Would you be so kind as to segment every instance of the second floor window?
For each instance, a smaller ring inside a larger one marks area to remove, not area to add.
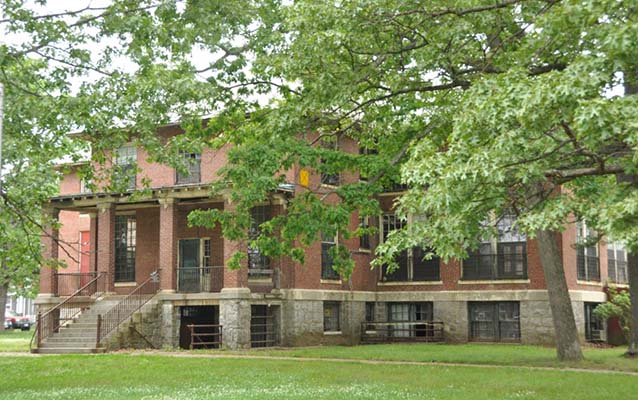
[[[177,184],[201,183],[201,154],[197,153],[190,152],[186,152],[182,151],[180,154],[185,164],[187,169],[185,173],[177,171],[176,178]]]
[[[382,280],[389,282],[424,281],[436,281],[440,280],[440,260],[437,256],[430,259],[425,258],[427,251],[419,247],[415,247],[401,251],[395,256],[395,260],[399,267],[391,272],[387,272],[387,267],[382,267]],[[380,237],[382,243],[386,241],[393,230],[403,229],[407,224],[407,222],[394,214],[384,214],[382,222],[382,231]]]
[[[333,172],[321,171],[321,184],[325,185],[334,186],[338,186],[340,183],[340,177],[338,172]],[[320,145],[325,149],[333,150],[335,151],[338,149],[337,142],[331,142],[325,141]],[[322,158],[321,162],[323,169],[327,164],[327,160]]]
[[[118,178],[122,185],[129,189],[136,189],[136,174],[137,152],[137,148],[133,146],[125,146],[117,149],[116,160],[116,164],[118,168]]]
[[[598,249],[598,245],[595,239],[596,235],[594,231],[587,226],[586,222],[581,221],[576,224],[576,241],[577,263],[577,279],[583,281],[600,281],[600,270]]]
[[[371,246],[370,245],[370,235],[367,233],[363,233],[359,238],[359,248],[363,250],[370,250]],[[359,227],[362,229],[369,229],[370,224],[369,226],[370,217],[365,216],[367,217],[359,217]]]
[[[505,215],[496,222],[497,236],[482,241],[478,250],[470,253],[467,259],[463,260],[463,280],[488,280],[521,279],[527,279],[527,246],[526,235],[520,232],[516,226],[516,218],[511,215]]]
[[[628,282],[627,263],[627,254],[622,243],[616,242],[611,242],[607,244],[608,264],[608,275],[610,282],[621,284],[625,284]]]

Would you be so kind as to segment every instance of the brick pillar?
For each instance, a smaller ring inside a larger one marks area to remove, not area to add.
[[[241,263],[242,265],[240,269],[236,270],[231,270],[229,267],[229,263],[233,255],[237,252],[243,252],[247,255],[247,244],[222,238],[223,244],[224,276],[224,288],[240,288],[247,287],[248,281],[247,259],[244,258]],[[225,210],[234,210],[234,205],[226,200],[224,203]]]
[[[97,271],[97,233],[98,229],[97,218],[97,213],[89,213],[90,221],[89,247],[89,271],[92,272]]]
[[[177,213],[178,209],[174,198],[159,199],[160,206],[159,253],[160,283],[161,291],[174,292],[176,289],[177,247],[177,227],[178,217]]]
[[[106,290],[109,292],[114,292],[115,253],[115,205],[111,202],[97,204],[98,213],[97,214],[97,239],[95,248],[96,250],[96,260],[97,272],[107,273],[107,279]]]
[[[57,227],[47,223],[42,238],[42,252],[43,264],[40,273],[40,294],[47,296],[57,296],[57,291],[55,273],[56,271],[54,265],[58,259],[59,245],[58,241],[59,233]],[[59,215],[59,210],[55,208],[45,208],[43,212],[47,218],[51,219],[51,221],[57,223]]]

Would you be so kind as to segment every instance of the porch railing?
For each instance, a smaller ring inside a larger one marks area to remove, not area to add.
[[[150,274],[149,278],[134,289],[114,306],[104,314],[99,314],[97,318],[97,330],[96,347],[99,347],[101,342],[107,335],[113,331],[123,322],[142,307],[156,295],[160,288],[159,269]]]
[[[192,293],[205,292],[219,292],[223,287],[224,266],[209,266],[207,267],[183,268],[177,268],[177,291],[180,292]]]
[[[394,342],[442,342],[444,339],[444,324],[440,321],[419,321],[381,322],[371,321],[362,324],[362,343],[369,343]]]
[[[220,348],[222,344],[222,325],[194,325],[190,324],[188,328],[190,332],[190,342],[189,349],[192,350],[196,348]]]
[[[276,328],[275,317],[272,315],[253,315],[251,318],[251,348],[270,347],[277,345],[278,341],[278,333]]]
[[[72,322],[85,309],[91,304],[92,300],[96,299],[106,291],[108,274],[104,273],[99,273],[98,275],[80,287],[68,297],[54,307],[44,313],[38,313],[37,317],[35,330],[29,346],[31,351],[34,340],[39,348],[43,341],[55,333],[59,331],[60,327]],[[91,299],[86,302],[86,298]]]
[[[255,280],[267,280],[267,284],[272,286],[277,289],[280,288],[280,272],[279,268],[248,268],[248,278]]]
[[[54,293],[58,296],[71,296],[80,288],[97,277],[98,273],[96,272],[67,273],[62,272],[58,272],[54,274]]]

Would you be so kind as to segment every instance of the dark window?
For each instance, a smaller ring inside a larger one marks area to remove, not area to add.
[[[373,302],[366,302],[365,305],[365,321],[368,322],[374,322],[375,320],[375,303]]]
[[[359,248],[361,249],[365,249],[369,250],[371,248],[370,245],[370,236],[368,232],[362,234],[359,238]],[[369,217],[359,217],[359,226],[361,229],[368,230],[369,228]]]
[[[515,227],[515,216],[505,215],[497,223],[498,236],[482,242],[478,250],[471,252],[467,259],[463,260],[463,280],[491,280],[514,279],[527,279],[527,247],[526,236]]]
[[[414,324],[412,322],[431,322],[433,318],[433,304],[430,302],[421,302],[417,303],[388,303],[388,318],[389,322],[406,322],[406,324],[393,324],[390,328],[389,334],[394,337],[407,337],[424,336],[427,331],[424,325]]]
[[[388,193],[403,192],[409,190],[409,185],[407,184],[402,183],[394,181],[392,181],[384,187],[384,192]]]
[[[323,302],[324,322],[324,332],[336,332],[340,331],[340,303],[336,302]]]
[[[329,237],[322,234],[321,251],[321,279],[329,279],[331,280],[340,279],[338,272],[334,270],[333,265],[334,267],[333,259],[331,253],[331,249],[335,247],[336,243],[335,238]]]
[[[595,241],[596,234],[589,228],[587,226],[585,222],[579,222],[576,227],[577,231],[576,240],[577,262],[577,279],[584,281],[600,281],[600,271],[598,251],[598,245]]]
[[[180,154],[182,157],[186,166],[186,172],[182,173],[178,171],[176,176],[177,184],[182,184],[197,183],[201,182],[201,154],[198,153],[186,152],[181,151]]]
[[[402,251],[396,255],[395,260],[399,267],[391,273],[387,272],[387,267],[382,267],[382,280],[390,282],[421,281],[438,281],[440,278],[440,260],[437,256],[430,259],[425,258],[428,251],[418,247],[413,248]],[[401,219],[393,214],[387,214],[383,216],[383,221],[381,241],[385,242],[392,231],[398,229],[403,229],[406,225],[406,221]]]
[[[116,173],[117,184],[124,186],[129,189],[136,189],[136,174],[137,152],[137,148],[133,146],[125,146],[118,149],[117,152],[116,162],[118,170]]]
[[[470,328],[470,339],[480,341],[520,341],[520,323],[519,302],[469,302]]]
[[[628,282],[627,263],[627,253],[622,244],[617,242],[610,242],[608,245],[608,274],[610,282],[621,284],[625,284]]]
[[[251,305],[251,347],[255,348],[264,347],[271,347],[277,344],[278,339],[277,331],[277,327],[274,310],[275,306],[261,305]]]
[[[338,186],[340,182],[339,172],[330,171],[330,167],[329,163],[327,159],[321,158],[321,166],[322,170],[321,175],[321,184],[333,186]],[[325,149],[336,151],[338,150],[337,142],[332,142],[324,141],[321,146]]]
[[[248,245],[248,261],[249,275],[254,276],[263,274],[263,270],[270,269],[270,260],[255,246]],[[251,211],[251,226],[249,230],[249,240],[257,240],[257,239],[261,233],[260,225],[269,220],[269,206],[256,206]]]
[[[585,334],[586,340],[592,342],[596,342],[605,341],[605,334],[603,321],[595,316],[593,313],[599,303],[584,303],[585,321]]]
[[[135,276],[136,240],[136,221],[135,216],[130,216],[116,216],[115,227],[115,271],[114,282],[135,282]]]

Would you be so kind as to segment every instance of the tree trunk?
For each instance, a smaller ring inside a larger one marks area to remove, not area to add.
[[[572,306],[565,277],[561,254],[559,250],[554,232],[546,230],[537,230],[536,235],[538,242],[538,249],[544,273],[552,315],[556,339],[558,360],[563,361],[578,361],[583,359]]]
[[[628,348],[626,355],[632,357],[638,356],[638,252],[632,251],[627,254],[628,279],[631,304],[631,313],[630,330]]]
[[[6,306],[8,291],[8,286],[5,282],[0,285],[0,320],[2,321],[2,325],[0,327],[0,332],[4,332],[4,320],[5,316]]]

